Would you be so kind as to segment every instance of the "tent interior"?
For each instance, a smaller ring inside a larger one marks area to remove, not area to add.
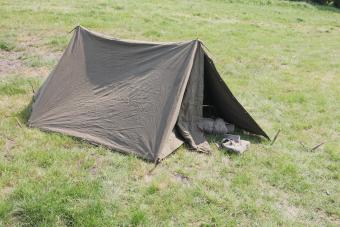
[[[203,117],[208,118],[222,118],[227,122],[233,124],[240,129],[244,129],[244,130],[254,134],[263,136],[268,139],[270,138],[268,136],[250,115],[243,107],[234,96],[230,90],[220,76],[211,58],[204,52],[204,88],[203,111]]]

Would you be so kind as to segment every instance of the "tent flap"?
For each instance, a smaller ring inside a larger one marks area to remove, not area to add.
[[[204,55],[205,63],[204,61],[205,73],[205,86],[207,91],[205,93],[209,95],[209,100],[217,109],[222,118],[227,122],[231,123],[237,126],[237,127],[258,135],[261,135],[269,139],[267,135],[255,121],[234,96],[230,90],[220,76],[211,58],[206,54]]]

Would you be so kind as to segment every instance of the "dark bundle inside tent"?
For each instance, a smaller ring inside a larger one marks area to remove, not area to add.
[[[214,107],[219,118],[249,132],[267,137],[265,133],[236,99],[221,78],[216,69],[213,62],[205,52],[200,41],[196,40],[174,43],[155,43],[117,40],[90,31],[79,26],[74,29],[74,34],[60,61],[39,90],[35,97],[29,122],[29,126],[51,131],[58,132],[78,137],[126,153],[132,153],[149,160],[156,161],[165,157],[174,151],[184,142],[194,149],[202,151],[210,151],[209,146],[203,132],[198,126],[203,117],[203,105]]]

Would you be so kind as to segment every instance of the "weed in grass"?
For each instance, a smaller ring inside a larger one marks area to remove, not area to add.
[[[146,194],[151,194],[149,195],[156,193],[158,190],[159,192],[159,187],[157,185],[153,184],[148,187],[146,192],[148,193]]]
[[[2,40],[0,40],[0,49],[6,51],[12,51],[15,47],[16,46],[12,43],[7,42]]]
[[[133,212],[132,211],[131,224],[133,226],[137,226],[145,224],[146,220],[147,220],[144,212],[140,211],[141,210],[137,210]]]

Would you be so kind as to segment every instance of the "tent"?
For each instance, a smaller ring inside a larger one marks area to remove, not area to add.
[[[172,43],[157,43],[121,40],[108,37],[91,31],[78,25],[74,30],[73,36],[57,65],[35,95],[30,118],[28,123],[30,127],[71,135],[125,153],[131,153],[148,160],[157,161],[167,156],[178,148],[181,144],[186,143],[190,148],[202,151],[209,151],[210,147],[203,133],[197,125],[203,116],[203,106],[213,106],[220,117],[227,121],[248,132],[268,137],[265,133],[236,99],[221,78],[212,61],[204,50],[203,45],[200,40]]]

